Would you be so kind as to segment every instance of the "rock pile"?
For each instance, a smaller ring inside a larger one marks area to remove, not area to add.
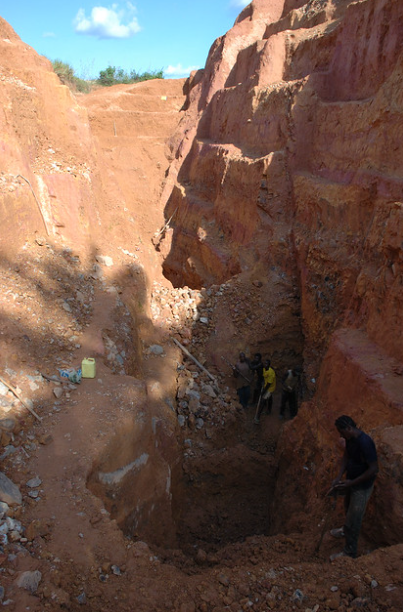
[[[233,403],[233,399],[227,386],[221,389],[212,382],[210,378],[195,365],[187,361],[182,365],[178,365],[177,411],[179,424],[183,427],[187,426],[190,430],[200,430],[205,429],[205,434],[207,438],[211,435],[207,427],[220,427],[225,425],[229,418],[233,418],[233,415],[240,409]]]
[[[219,304],[226,310],[234,295],[234,291],[226,291],[226,285],[214,286],[207,289],[196,290],[186,287],[177,289],[164,287],[154,282],[151,298],[151,312],[156,326],[164,322],[170,331],[202,365],[208,365],[211,370],[211,377],[188,357],[184,357],[183,363],[178,365],[177,392],[177,406],[178,420],[181,427],[187,426],[193,431],[204,430],[207,438],[211,435],[208,427],[221,427],[239,411],[239,406],[224,374],[213,365],[207,364],[206,354],[206,344],[215,331],[217,322],[216,311]]]
[[[241,277],[235,277],[225,283],[197,290],[186,287],[168,289],[155,282],[151,295],[151,311],[154,323],[158,326],[165,324],[171,333],[177,334],[182,344],[191,348],[195,355],[203,364],[209,351],[209,341],[213,344],[231,348],[243,346],[243,350],[257,350],[277,359],[276,367],[288,367],[288,355],[294,354],[294,361],[302,348],[299,316],[298,288],[286,274],[273,269],[266,279],[245,280]]]

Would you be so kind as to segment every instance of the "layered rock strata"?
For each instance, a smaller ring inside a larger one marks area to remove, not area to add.
[[[379,480],[384,490],[396,491],[402,475],[391,466],[401,451],[399,438],[388,429],[402,426],[402,311],[403,260],[402,249],[402,134],[403,5],[395,0],[269,2],[254,0],[240,15],[232,30],[213,44],[205,68],[190,79],[186,114],[170,143],[175,158],[170,170],[171,191],[166,204],[166,217],[173,215],[170,249],[164,263],[165,274],[177,285],[233,284],[235,277],[251,288],[253,279],[268,285],[259,297],[269,310],[273,304],[273,288],[285,278],[291,282],[281,284],[281,303],[288,305],[298,296],[301,327],[298,336],[289,333],[294,318],[279,321],[285,312],[274,307],[272,320],[258,344],[270,353],[281,352],[281,337],[293,336],[288,344],[298,356],[298,347],[304,339],[303,357],[308,388],[316,393],[314,403],[304,407],[295,427],[299,427],[298,443],[288,444],[293,425],[285,428],[284,448],[278,452],[288,454],[280,463],[279,488],[275,504],[280,509],[282,495],[289,499],[297,468],[290,454],[312,447],[315,475],[305,493],[321,505],[318,482],[325,488],[331,474],[319,458],[327,457],[329,467],[339,450],[325,451],[325,444],[331,444],[334,416],[347,412],[372,434],[387,454],[382,457],[384,471]],[[390,528],[381,528],[383,542],[394,542],[401,531],[401,500],[391,493]],[[304,522],[302,514],[307,500],[302,498],[297,517],[281,512],[282,529]],[[235,330],[226,324],[226,343],[238,345]],[[249,346],[257,346],[258,339],[243,329],[242,334]],[[382,504],[379,497],[373,521],[381,524]],[[256,303],[250,294],[250,308],[256,311]],[[382,382],[373,389],[376,375]]]

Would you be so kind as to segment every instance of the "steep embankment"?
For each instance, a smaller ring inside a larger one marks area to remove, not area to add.
[[[38,55],[16,35],[4,20],[0,18],[1,70],[1,109],[0,113],[1,131],[1,197],[0,220],[2,231],[7,238],[7,253],[15,254],[28,236],[36,235],[55,237],[68,243],[74,241],[77,249],[87,252],[98,227],[97,212],[97,171],[93,144],[86,112],[73,97],[68,88],[61,84],[47,59]]]
[[[278,515],[277,528],[288,529],[307,523],[306,504],[315,515],[319,510],[318,486],[329,482],[332,459],[332,425],[337,414],[348,413],[373,434],[383,451],[382,464],[384,468],[371,517],[377,527],[378,541],[394,543],[402,532],[400,474],[394,471],[396,456],[401,456],[402,397],[403,261],[401,237],[403,224],[401,139],[403,134],[402,81],[403,6],[399,1],[374,0],[361,1],[275,2],[255,0],[243,11],[233,29],[213,44],[204,72],[197,73],[190,82],[186,114],[171,142],[177,156],[169,174],[173,185],[166,207],[166,217],[173,215],[172,229],[166,236],[164,272],[177,285],[201,286],[206,283],[222,283],[223,290],[235,284],[245,317],[236,317],[231,310],[216,311],[215,340],[208,347],[208,359],[216,359],[218,345],[226,351],[244,348],[272,355],[279,371],[303,358],[307,389],[315,395],[315,402],[305,406],[296,422],[284,429],[283,447],[279,451],[278,487],[273,507]],[[291,514],[285,511],[297,479],[307,484]],[[388,495],[390,529],[384,523],[385,491]],[[308,483],[305,460],[309,455],[312,465]],[[293,314],[300,315],[300,329]],[[261,284],[257,297],[255,283]]]
[[[107,204],[102,209],[102,222],[108,233],[105,243],[110,242],[110,235],[115,245],[126,249],[133,243],[138,249],[140,244],[149,285],[155,279],[161,280],[160,263],[151,243],[152,236],[164,225],[163,209],[157,206],[168,165],[169,152],[166,146],[167,137],[177,125],[184,101],[183,88],[184,80],[154,80],[133,85],[119,86],[95,91],[79,100],[87,109],[91,132],[98,152],[97,162],[100,170],[103,199]]]

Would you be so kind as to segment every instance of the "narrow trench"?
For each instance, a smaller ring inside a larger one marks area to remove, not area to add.
[[[187,557],[194,557],[201,550],[206,554],[213,554],[227,544],[244,541],[247,537],[261,534],[268,535],[271,531],[270,504],[275,485],[275,450],[281,424],[278,418],[279,398],[275,398],[272,416],[263,416],[258,427],[253,422],[254,409],[251,405],[246,412],[239,410],[236,418],[216,429],[210,440],[201,442],[195,435],[190,442],[191,431],[177,428],[176,443],[176,460],[171,467],[171,514],[167,517],[163,503],[149,492],[155,474],[163,469],[156,458],[148,457],[151,444],[146,442],[147,436],[141,433],[135,420],[119,425],[93,469],[87,483],[88,488],[101,499],[128,539],[143,541],[163,555],[171,549],[180,549]],[[146,476],[131,476],[131,470],[143,462],[153,465]],[[111,468],[112,462],[120,455],[123,469]],[[138,490],[144,494],[144,499],[139,498]],[[176,414],[180,399],[176,399]]]
[[[262,418],[259,427],[253,423],[254,409],[251,405],[247,411],[238,410],[236,418],[216,428],[208,441],[193,435],[193,441],[186,438],[192,434],[188,429],[176,428],[176,457],[169,467],[170,493],[170,509],[167,513],[166,501],[152,495],[153,482],[166,467],[160,464],[156,449],[155,457],[149,456],[152,444],[134,419],[118,426],[108,442],[103,454],[94,465],[87,483],[88,488],[101,499],[128,539],[146,541],[149,546],[161,551],[180,550],[188,557],[194,557],[201,550],[206,554],[213,554],[229,543],[241,542],[251,536],[271,533],[271,502],[276,482],[275,450],[281,426],[278,416],[280,398],[277,394],[274,403],[273,414]],[[177,415],[179,414],[179,397],[173,399]],[[121,456],[121,468],[116,471],[116,458]],[[133,472],[140,468],[148,471],[133,476]],[[184,357],[184,367],[192,367]]]
[[[177,369],[171,367],[171,377],[176,380],[176,390],[171,398],[172,421],[178,421],[174,427],[174,442],[168,459],[163,464],[157,444],[164,437],[158,439],[151,423],[149,432],[140,428],[135,416],[125,423],[119,423],[107,444],[103,454],[94,465],[87,483],[88,488],[99,497],[128,540],[145,542],[162,562],[176,565],[189,573],[196,572],[199,564],[214,562],[214,556],[228,545],[242,542],[251,537],[261,535],[276,536],[282,532],[282,519],[274,505],[278,471],[276,449],[284,422],[279,419],[281,388],[279,381],[271,415],[264,416],[257,427],[253,422],[254,410],[251,405],[246,412],[240,409],[227,415],[234,417],[211,428],[208,436],[186,426],[181,428],[178,418],[181,414],[181,401],[178,369],[183,368],[198,376],[197,367],[184,356]],[[155,483],[163,479],[169,483],[169,499],[160,494],[155,495]],[[290,364],[290,355],[278,352],[275,359]],[[292,357],[302,363],[302,342],[301,351]],[[295,497],[301,493],[301,485],[296,482]]]
[[[212,553],[229,543],[240,542],[251,535],[270,534],[270,502],[275,483],[274,439],[267,449],[254,449],[253,445],[262,434],[252,430],[253,423],[247,432],[243,432],[243,440],[234,446],[226,448],[217,448],[208,454],[185,459],[183,475],[178,485],[173,501],[178,528],[177,535],[180,547],[185,553],[193,555],[199,547],[207,553]],[[271,420],[276,417],[266,417]]]

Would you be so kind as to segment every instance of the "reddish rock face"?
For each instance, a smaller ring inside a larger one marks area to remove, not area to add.
[[[150,210],[149,203],[158,199],[168,163],[164,154],[166,138],[176,127],[184,100],[182,89],[184,80],[157,80],[132,86],[115,86],[107,92],[103,89],[85,96],[81,94],[73,95],[68,87],[62,84],[48,60],[38,54],[21,40],[7,23],[0,16],[0,103],[0,223],[2,234],[7,237],[6,252],[8,256],[15,252],[34,234],[73,245],[83,260],[93,258],[94,244],[102,242],[107,245],[115,243],[128,246],[133,239],[133,218],[147,221],[154,232],[164,221],[161,211]],[[143,133],[152,134],[153,144],[145,154],[141,139]],[[118,161],[115,156],[117,141],[119,145]]]
[[[37,54],[19,38],[8,24],[0,17],[1,77],[1,103],[0,170],[1,174],[0,223],[7,240],[7,252],[11,253],[19,248],[30,234],[36,232],[43,236],[64,237],[68,242],[77,240],[77,247],[86,251],[97,224],[95,217],[94,203],[96,198],[91,181],[97,178],[94,149],[85,110],[77,104],[67,87],[61,85],[48,60]]]
[[[385,427],[402,425],[402,380],[400,364],[403,359],[403,258],[402,147],[403,125],[402,2],[373,0],[358,3],[345,0],[334,2],[255,2],[244,9],[233,29],[213,44],[204,71],[190,82],[186,114],[170,143],[175,157],[170,169],[172,191],[166,201],[166,217],[175,213],[172,241],[164,265],[165,274],[177,285],[222,284],[238,272],[243,280],[260,277],[258,271],[271,269],[271,289],[285,276],[293,281],[280,289],[281,302],[289,305],[296,296],[289,291],[295,284],[300,292],[301,335],[307,387],[315,396],[315,404],[302,412],[298,437],[303,448],[313,434],[312,454],[323,452],[322,427],[329,429],[325,440],[331,444],[335,416],[350,412],[364,429],[370,429],[381,444]],[[281,336],[288,338],[288,346],[297,350],[281,310],[277,310],[260,343],[281,351]],[[395,541],[391,531],[401,529],[398,503],[392,510],[391,530],[383,529],[385,540]],[[397,438],[388,437],[388,457],[397,451]],[[275,292],[269,290],[261,296],[269,309]],[[280,494],[286,494],[284,480]]]

